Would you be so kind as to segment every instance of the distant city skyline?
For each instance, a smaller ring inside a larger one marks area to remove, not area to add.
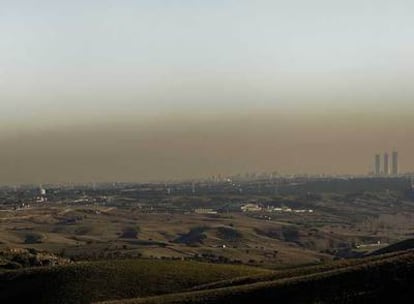
[[[375,169],[369,174],[372,174],[376,176],[398,176],[401,172],[400,173],[399,160],[399,152],[395,150],[393,150],[391,154],[391,164],[390,161],[390,155],[388,152],[384,152],[381,156],[381,154],[375,154],[373,168]],[[382,163],[381,161],[382,158]]]

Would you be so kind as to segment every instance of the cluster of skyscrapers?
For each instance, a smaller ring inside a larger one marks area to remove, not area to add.
[[[397,151],[393,151],[391,155],[391,160],[389,153],[385,152],[383,155],[382,162],[381,161],[381,157],[380,153],[375,155],[374,166],[374,175],[377,176],[398,176],[399,174],[399,156]]]

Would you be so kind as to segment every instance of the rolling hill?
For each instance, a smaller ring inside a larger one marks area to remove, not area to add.
[[[374,258],[361,259],[358,263],[343,264],[323,270],[315,268],[307,274],[299,272],[290,276],[277,275],[272,279],[269,274],[269,281],[263,281],[267,276],[258,276],[256,281],[252,278],[244,282],[236,281],[223,287],[147,298],[123,300],[105,303],[118,304],[151,304],[192,303],[202,304],[213,303],[217,304],[232,303],[344,303],[410,303],[414,295],[411,284],[414,278],[414,251],[405,251]]]
[[[125,260],[90,262],[84,262],[65,266],[33,268],[0,273],[0,303],[86,303],[107,300],[149,296],[187,290],[193,286],[235,277],[246,276],[268,273],[271,271],[251,267],[181,261],[137,259],[139,260]]]
[[[32,268],[0,272],[0,303],[100,303],[123,304],[143,303],[148,304],[186,303],[203,304],[212,303],[346,303],[410,303],[414,293],[411,284],[414,278],[414,249],[397,251],[407,246],[398,245],[387,249],[387,253],[368,256],[363,258],[335,261],[312,266],[275,271],[237,265],[230,265],[170,260],[152,260],[146,259],[85,262],[62,266]]]

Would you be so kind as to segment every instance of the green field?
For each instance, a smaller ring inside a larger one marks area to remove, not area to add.
[[[262,281],[266,276],[258,277],[258,282],[235,286],[231,284],[225,287],[146,298],[115,301],[109,303],[116,304],[156,304],[189,303],[205,304],[244,303],[370,303],[409,303],[414,295],[411,284],[414,277],[414,250],[387,255],[374,259],[363,259],[355,264],[351,262],[349,266],[332,267],[332,269],[326,270],[316,268],[308,274],[301,274],[301,269],[296,275],[276,277],[268,281]]]
[[[95,262],[86,262],[72,265],[46,268],[36,268],[0,273],[0,303],[89,303],[95,301],[149,296],[187,290],[193,286],[236,277],[268,273],[268,270],[243,266],[221,265],[195,262],[151,260],[142,259],[140,260],[126,260]]]
[[[0,272],[0,303],[81,303],[106,302],[122,304],[133,303],[200,303],[276,303],[386,303],[393,299],[402,304],[413,295],[411,282],[414,277],[414,252],[411,239],[383,248],[387,253],[359,258],[327,262],[319,265],[274,271],[254,267],[175,260],[135,259],[87,262],[81,262],[63,266],[30,268]]]

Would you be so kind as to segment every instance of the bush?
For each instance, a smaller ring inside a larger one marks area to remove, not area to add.
[[[137,239],[140,231],[140,227],[139,226],[136,226],[132,227],[127,227],[122,231],[121,238]]]
[[[293,226],[285,226],[283,227],[282,228],[282,234],[285,241],[290,242],[297,242],[299,239],[299,229]]]

